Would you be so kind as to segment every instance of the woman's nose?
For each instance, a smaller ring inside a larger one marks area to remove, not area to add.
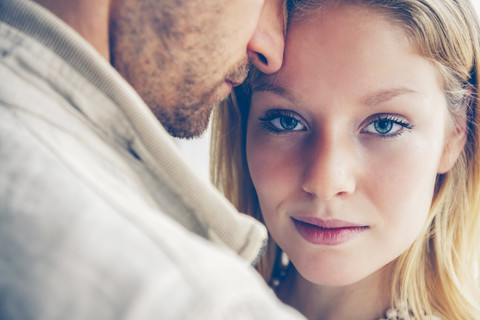
[[[341,199],[346,198],[353,194],[356,188],[355,172],[354,168],[355,158],[355,154],[354,147],[345,142],[322,139],[321,141],[316,142],[308,152],[305,158],[302,183],[302,187],[304,191],[322,200],[331,200],[337,198]]]
[[[269,74],[276,72],[280,69],[283,61],[284,47],[284,29],[285,21],[284,0],[265,0],[264,6],[261,13],[257,26],[247,46],[247,53],[250,60],[261,72]]]

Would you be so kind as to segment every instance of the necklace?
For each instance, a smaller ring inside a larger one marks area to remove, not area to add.
[[[387,317],[378,319],[379,320],[415,320],[415,319],[410,313],[408,309],[409,308],[399,309],[395,308],[391,308],[386,311],[385,316]],[[432,320],[439,320],[441,319],[435,316],[426,316],[427,319]]]
[[[277,256],[272,274],[270,278],[269,285],[276,293],[280,285],[285,278],[288,270],[291,266],[290,261],[288,257],[283,251],[279,251],[279,255],[278,253]],[[411,314],[408,307],[402,307],[396,308],[392,307],[385,312],[385,317],[376,320],[416,320]],[[442,320],[435,316],[426,316],[426,319],[431,320]]]

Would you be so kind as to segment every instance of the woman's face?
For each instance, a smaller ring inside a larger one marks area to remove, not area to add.
[[[452,164],[452,152],[444,151],[447,136],[451,135],[451,120],[436,71],[430,62],[415,53],[402,32],[377,13],[356,7],[345,6],[293,22],[288,33],[284,65],[279,73],[261,78],[254,87],[247,131],[247,160],[265,222],[273,238],[286,253],[302,276],[314,283],[331,286],[347,285],[365,278],[396,258],[407,249],[423,230],[430,208],[437,173],[448,171]]]

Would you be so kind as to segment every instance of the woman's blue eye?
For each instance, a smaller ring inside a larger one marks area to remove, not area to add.
[[[394,125],[393,121],[392,120],[384,119],[380,119],[374,122],[374,127],[377,132],[381,134],[385,134],[389,133],[392,129]]]
[[[279,117],[272,120],[271,121],[272,125],[276,127],[281,130],[285,130],[289,131],[300,130],[302,129],[302,126],[298,120],[294,118],[290,117],[282,116],[284,117]]]
[[[412,125],[405,120],[394,116],[380,116],[375,119],[368,124],[362,131],[368,133],[380,135],[388,137],[396,136],[397,135],[403,133],[404,129],[412,129],[414,125]]]
[[[293,112],[286,110],[274,109],[276,110],[270,110],[264,115],[258,118],[261,122],[262,127],[267,130],[274,133],[280,133],[294,131],[305,131],[306,127],[297,117]]]

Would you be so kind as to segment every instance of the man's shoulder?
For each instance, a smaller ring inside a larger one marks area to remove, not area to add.
[[[282,309],[260,279],[246,263],[227,249],[223,249],[188,231],[163,213],[144,204],[125,206],[98,192],[65,162],[21,121],[11,108],[0,108],[2,120],[0,124],[0,219],[0,290],[2,296],[0,310],[10,310],[2,317],[15,318],[15,314],[27,319],[34,314],[36,319],[62,318],[62,308],[69,306],[69,319],[118,319],[119,309],[132,319],[150,319],[161,313],[163,319],[218,319],[231,318],[235,315],[252,315],[256,313],[278,312]],[[29,309],[22,309],[24,305],[30,305]]]
[[[266,311],[279,313],[281,308],[250,267],[228,250],[224,250],[189,232],[160,212],[139,210],[135,213],[123,211],[99,200],[79,183],[63,182],[75,178],[62,174],[57,178],[50,177],[51,188],[49,192],[34,192],[49,186],[42,185],[41,180],[28,182],[28,174],[24,174],[25,184],[13,184],[29,196],[18,197],[12,190],[5,192],[7,186],[1,186],[0,235],[0,283],[2,319],[28,318],[43,319],[61,318],[78,319],[121,319],[119,312],[128,319],[151,319],[159,317],[163,319],[232,319],[231,312],[235,315],[267,314]],[[9,179],[22,179],[18,169]],[[45,164],[40,160],[38,171]],[[251,319],[265,319],[259,316]],[[266,307],[265,313],[259,311]]]

